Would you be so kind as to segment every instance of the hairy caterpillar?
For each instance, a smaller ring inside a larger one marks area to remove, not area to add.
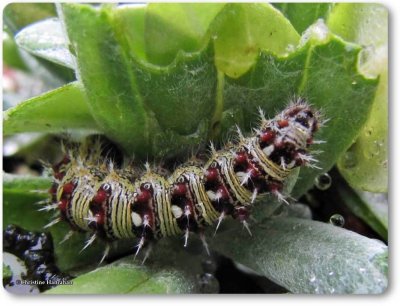
[[[205,239],[202,234],[205,227],[217,223],[216,230],[226,215],[238,219],[249,230],[247,222],[250,207],[259,195],[273,193],[280,201],[287,202],[281,192],[285,180],[294,168],[304,165],[314,167],[315,160],[306,149],[312,144],[314,134],[322,124],[320,112],[313,110],[304,99],[298,99],[269,121],[260,110],[261,121],[251,137],[244,137],[238,127],[237,140],[229,143],[223,149],[216,151],[211,144],[211,155],[208,161],[193,160],[179,167],[169,176],[159,174],[147,165],[144,171],[131,167],[116,169],[111,162],[99,161],[98,147],[94,146],[87,152],[81,153],[71,149],[62,161],[53,167],[54,183],[50,191],[54,203],[43,209],[58,209],[61,215],[51,222],[48,227],[62,220],[69,223],[73,231],[66,235],[66,239],[74,231],[89,232],[93,233],[84,248],[88,246],[98,237],[106,241],[111,241],[128,238],[138,238],[137,253],[148,242],[168,236],[184,235],[186,247],[190,231],[199,233],[206,247]],[[108,254],[108,246],[102,259]]]

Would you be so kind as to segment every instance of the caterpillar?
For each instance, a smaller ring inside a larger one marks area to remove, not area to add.
[[[216,223],[216,232],[224,218],[229,216],[239,220],[251,234],[247,221],[250,214],[250,209],[257,198],[269,193],[273,194],[282,202],[288,202],[282,192],[284,182],[293,169],[300,166],[316,167],[316,161],[309,151],[309,147],[314,141],[314,135],[323,124],[320,112],[315,110],[303,99],[299,98],[292,102],[281,112],[268,121],[260,109],[260,122],[250,137],[244,137],[238,127],[236,139],[217,151],[211,143],[210,150],[212,155],[206,160],[192,159],[176,169],[171,175],[162,174],[146,164],[144,171],[132,166],[117,168],[112,161],[101,161],[98,154],[99,146],[94,145],[88,148],[82,154],[82,149],[69,150],[62,161],[52,167],[54,182],[50,190],[52,204],[45,207],[44,210],[57,209],[60,215],[47,225],[50,226],[60,221],[66,221],[72,229],[67,235],[66,240],[74,231],[91,232],[91,237],[83,248],[87,247],[97,238],[109,242],[121,239],[138,239],[136,255],[146,245],[163,237],[182,235],[187,246],[190,232],[198,233],[208,251],[204,236],[204,228]],[[107,256],[109,249],[108,243],[102,260]]]

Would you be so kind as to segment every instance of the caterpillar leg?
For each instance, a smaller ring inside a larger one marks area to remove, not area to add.
[[[237,208],[236,208],[234,213],[233,216],[233,217],[238,219],[243,225],[243,226],[248,232],[251,237],[252,235],[252,234],[250,230],[249,225],[247,221],[249,219],[250,213],[249,209],[246,207],[242,206]]]
[[[143,259],[141,264],[143,265],[146,261],[148,257],[149,257],[153,247],[153,243],[151,241],[145,248],[145,255]]]
[[[252,236],[252,234],[247,221],[245,220],[241,221],[241,224],[242,222],[244,228],[248,231],[249,235]]]
[[[210,255],[210,253],[208,245],[206,239],[205,235],[203,230],[201,230],[199,234],[200,239],[208,255],[209,257]]]
[[[110,243],[107,243],[102,257],[98,265],[100,265],[105,259],[108,255],[110,251],[111,246]]]
[[[139,254],[142,249],[144,251],[144,255],[143,259],[141,263],[143,265],[146,261],[150,255],[153,247],[154,241],[152,240],[146,240],[145,236],[142,236],[139,241],[137,245],[135,246],[136,250],[134,257],[134,260],[136,260],[136,258]]]
[[[142,236],[139,242],[136,246],[137,249],[135,255],[134,254],[134,258],[135,260],[140,251],[143,247],[145,243],[145,238],[146,237]]]
[[[37,210],[40,211],[49,211],[54,210],[58,208],[58,204],[57,203],[55,204],[50,204],[43,207]],[[46,202],[44,203],[48,203],[50,202]],[[42,203],[38,203],[36,204],[40,204]]]
[[[93,234],[87,241],[86,243],[79,253],[81,253],[88,247],[96,240],[97,236],[96,234]]]
[[[70,230],[59,243],[60,245],[62,244],[71,238],[75,232],[76,231]]]
[[[215,230],[214,235],[215,236],[221,223],[225,216],[225,212],[223,210],[218,218],[218,222]]]
[[[274,196],[278,199],[279,202],[282,202],[286,204],[287,205],[289,205],[289,203],[285,197],[280,191],[276,190],[274,191],[273,192]]]
[[[43,227],[45,229],[50,227],[60,222],[61,220],[61,218],[59,217],[53,220],[49,223]]]
[[[188,243],[189,233],[190,233],[189,228],[188,226],[185,231],[184,237],[185,241],[184,243],[184,247],[187,247]]]

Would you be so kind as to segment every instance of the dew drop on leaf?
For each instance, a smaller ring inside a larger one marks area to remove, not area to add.
[[[367,136],[371,136],[373,132],[373,129],[372,128],[368,128],[367,130],[366,128],[365,135]]]
[[[315,186],[320,190],[326,190],[331,186],[332,180],[329,174],[327,173],[323,173],[325,174],[320,175],[315,178]]]
[[[372,158],[374,158],[374,156],[378,156],[380,153],[383,147],[383,141],[379,141],[375,140],[372,146],[368,146],[368,149],[366,153],[367,157]]]
[[[351,151],[347,151],[344,155],[343,160],[343,164],[344,168],[349,169],[354,168],[357,164],[357,160],[354,152]]]
[[[335,214],[331,216],[329,220],[330,224],[334,225],[335,226],[343,227],[345,223],[345,221],[342,215],[338,214]]]

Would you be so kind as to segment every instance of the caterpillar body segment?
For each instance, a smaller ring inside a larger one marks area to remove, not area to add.
[[[279,200],[286,201],[281,194],[285,180],[294,168],[305,165],[312,166],[313,158],[308,152],[308,148],[313,142],[313,138],[321,123],[320,115],[303,100],[297,100],[272,119],[268,120],[261,113],[261,121],[254,134],[249,137],[244,137],[238,128],[238,139],[218,151],[211,145],[211,155],[206,162],[193,160],[179,167],[169,176],[151,169],[147,164],[145,171],[134,168],[114,169],[113,163],[105,164],[99,157],[99,145],[92,148],[70,150],[62,161],[53,167],[54,183],[50,191],[54,206],[58,206],[61,219],[69,223],[73,230],[93,233],[90,243],[97,237],[107,241],[130,238],[138,240],[138,252],[147,242],[170,236],[184,236],[186,246],[190,231],[200,234],[205,245],[203,231],[205,227],[216,224],[217,229],[227,215],[239,219],[250,233],[247,222],[252,204],[261,195],[271,193],[277,196]]]

